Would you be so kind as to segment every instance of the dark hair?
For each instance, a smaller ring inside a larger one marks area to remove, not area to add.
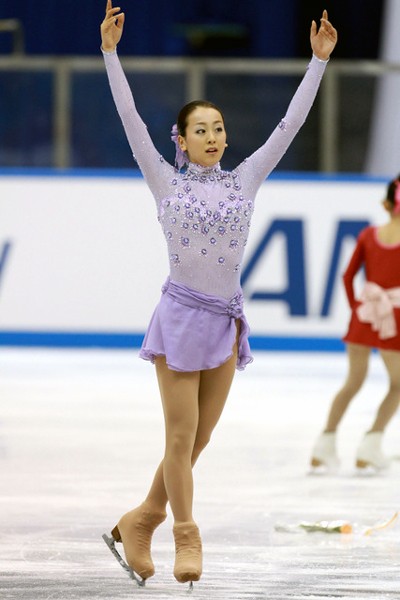
[[[393,207],[395,204],[395,194],[397,186],[400,185],[400,175],[393,180],[388,184],[386,195],[386,198],[391,204]]]
[[[186,132],[186,128],[188,123],[188,118],[193,111],[198,107],[211,108],[217,110],[220,114],[224,123],[224,117],[222,112],[219,107],[211,102],[203,100],[196,100],[190,102],[184,106],[183,106],[178,115],[177,119],[177,123],[178,133],[184,137]]]

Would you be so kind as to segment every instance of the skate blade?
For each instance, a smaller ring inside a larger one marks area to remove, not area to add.
[[[145,580],[140,578],[134,571],[125,561],[121,556],[115,547],[115,540],[112,536],[110,537],[105,534],[103,534],[102,538],[117,561],[123,569],[127,572],[129,577],[140,587],[145,587]]]
[[[355,471],[357,477],[365,478],[369,478],[384,476],[385,474],[386,469],[380,468],[377,467],[371,464],[369,464],[361,468],[358,464],[357,466],[356,464]]]
[[[194,588],[193,581],[190,581],[189,586],[187,591],[190,595],[192,593]]]
[[[321,464],[322,465],[315,466],[311,465],[307,474],[310,476],[322,477],[327,476],[334,476],[338,475],[339,471],[339,467],[335,465],[336,466],[333,466]]]

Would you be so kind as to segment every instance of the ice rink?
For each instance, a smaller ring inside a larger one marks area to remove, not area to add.
[[[228,403],[212,441],[195,468],[195,517],[201,530],[204,549],[204,570],[202,579],[194,587],[191,598],[212,600],[383,599],[400,599],[400,519],[390,527],[365,535],[366,528],[389,519],[400,507],[400,417],[397,413],[385,437],[385,452],[395,458],[389,472],[375,477],[357,475],[353,465],[355,448],[372,421],[373,414],[386,389],[386,378],[378,356],[373,355],[369,378],[348,411],[339,434],[339,452],[343,465],[338,475],[326,477],[308,474],[308,460],[313,441],[322,428],[332,396],[345,377],[346,359],[344,354],[280,353],[255,353],[255,362],[236,376]],[[171,515],[155,534],[153,549],[156,574],[144,588],[136,588],[112,556],[100,536],[114,527],[120,515],[141,501],[163,452],[164,435],[162,415],[153,365],[140,360],[134,351],[0,350],[0,599],[5,600],[95,599],[104,600],[187,598],[187,586],[176,583],[172,573],[174,557]],[[276,531],[277,526],[334,519],[348,520],[355,526],[353,535]]]

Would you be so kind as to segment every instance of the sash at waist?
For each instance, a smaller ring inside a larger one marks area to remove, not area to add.
[[[162,293],[166,294],[176,302],[188,307],[202,309],[215,314],[228,316],[236,319],[243,317],[243,295],[241,290],[229,299],[226,299],[221,297],[203,293],[188,287],[176,281],[172,281],[168,278],[162,288]]]

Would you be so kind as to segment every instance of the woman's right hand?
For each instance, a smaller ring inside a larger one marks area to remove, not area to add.
[[[107,0],[105,17],[100,27],[102,43],[102,49],[106,52],[113,52],[120,40],[122,35],[125,17],[125,14],[120,12],[120,7],[112,8],[112,0]]]

